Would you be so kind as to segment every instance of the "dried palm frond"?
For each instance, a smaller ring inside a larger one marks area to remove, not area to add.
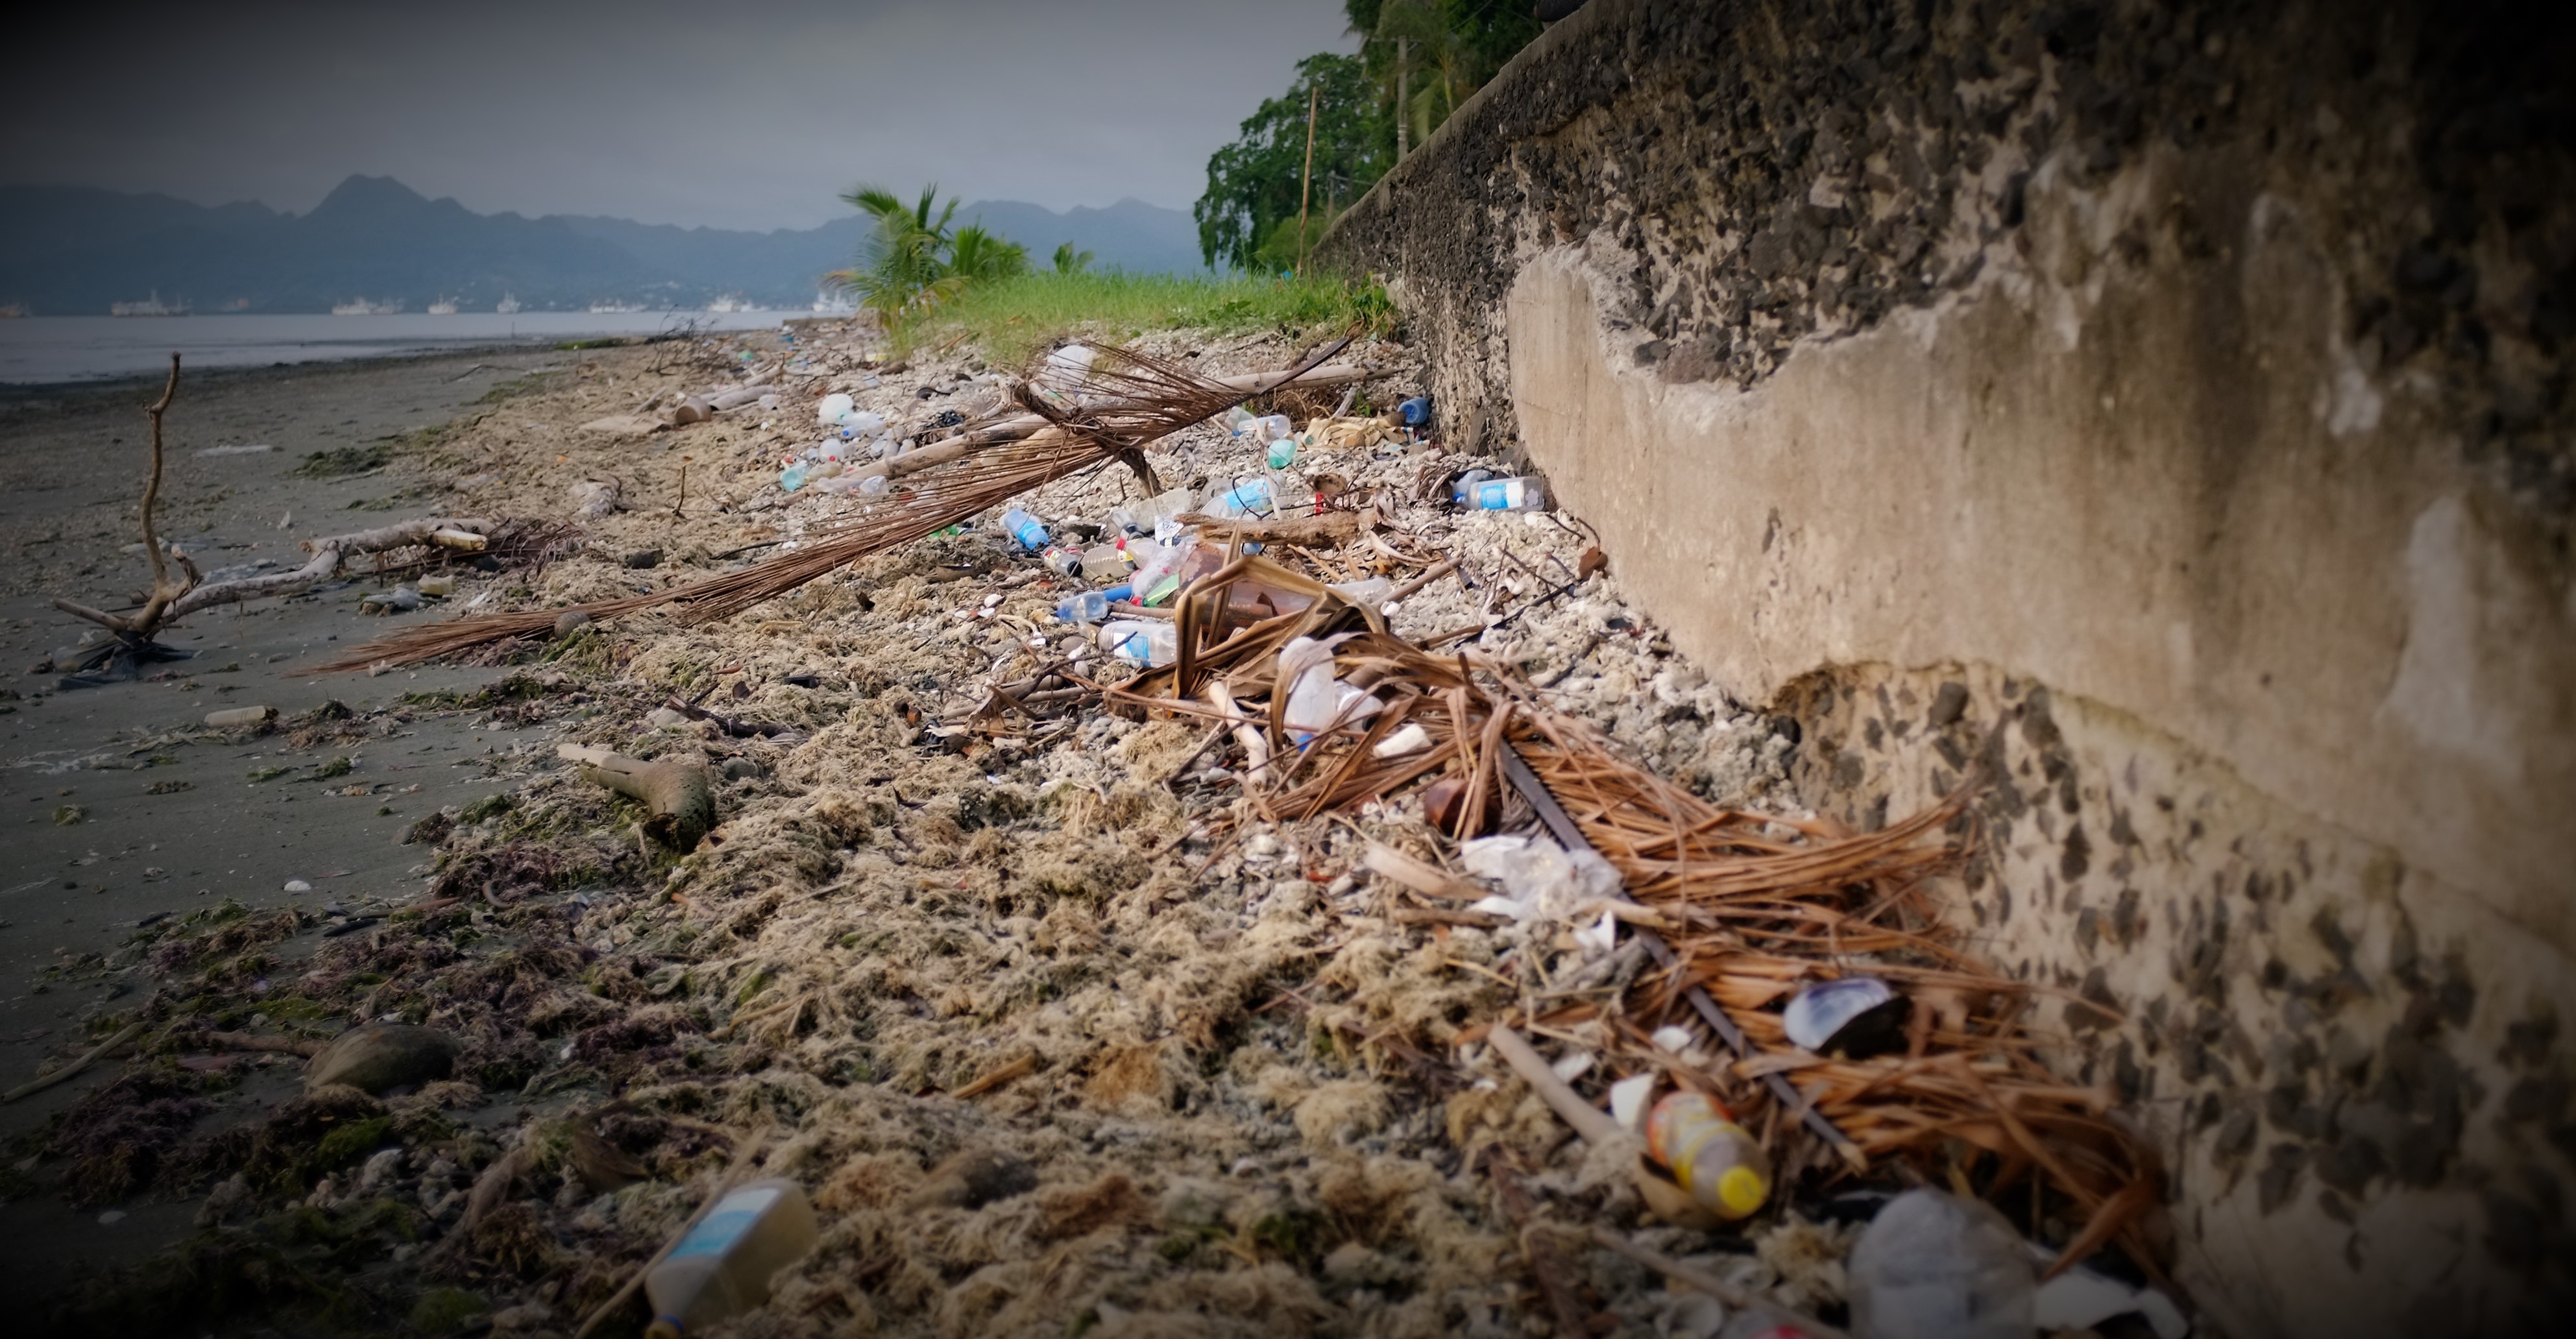
[[[1680,1063],[1646,1038],[1667,1023],[1697,1029],[1704,1021],[1682,998],[1700,986],[1744,1040],[1743,1053],[1692,1074],[1725,1096],[1749,1128],[1768,1130],[1782,1168],[1822,1164],[1823,1142],[1800,1124],[1809,1106],[1860,1160],[1896,1158],[1966,1173],[1982,1161],[1989,1196],[2033,1179],[2086,1226],[2069,1248],[2070,1259],[2115,1240],[2150,1270],[2157,1258],[2137,1218],[2153,1204],[2159,1169],[2149,1145],[2107,1115],[2107,1093],[2067,1084],[2047,1071],[2026,1015],[2034,988],[1993,971],[1957,945],[1930,905],[1925,880],[1958,865],[1973,834],[1962,819],[1971,790],[1872,832],[1725,809],[1627,760],[1589,725],[1546,709],[1525,682],[1476,656],[1428,654],[1307,582],[1315,602],[1256,620],[1236,613],[1245,586],[1289,589],[1297,578],[1249,559],[1196,586],[1182,612],[1178,662],[1109,691],[1110,700],[1156,712],[1228,716],[1199,702],[1206,683],[1221,682],[1240,719],[1270,697],[1267,761],[1245,775],[1245,794],[1273,818],[1301,818],[1394,794],[1429,778],[1452,777],[1466,786],[1449,835],[1474,836],[1507,804],[1506,760],[1522,763],[1576,832],[1618,872],[1625,891],[1671,933],[1672,966],[1622,989],[1575,999],[1535,1022],[1561,1026],[1592,1017],[1607,1022],[1639,1068]],[[1903,986],[1917,1003],[1902,1052],[1865,1058],[1819,1057],[1789,1043],[1779,1010],[1804,984],[1862,971]],[[1335,649],[1334,670],[1384,703],[1370,719],[1293,747],[1279,729],[1278,652],[1292,636],[1352,632]],[[1410,724],[1427,731],[1429,747],[1381,759],[1375,746]]]
[[[1023,395],[1047,406],[1048,426],[1017,440],[982,442],[976,427],[929,451],[958,445],[954,456],[919,472],[824,527],[824,536],[750,567],[682,587],[576,606],[595,621],[671,605],[684,623],[721,620],[794,590],[857,559],[912,542],[1047,483],[1137,450],[1143,444],[1213,416],[1243,398],[1241,391],[1128,349],[1097,349],[1092,371],[1060,401],[1023,389]],[[511,638],[539,636],[551,629],[564,611],[544,608],[418,626],[364,645],[303,673],[320,674],[416,663]],[[1329,346],[1306,363],[1278,376],[1281,383],[1295,379],[1345,347],[1346,341]]]

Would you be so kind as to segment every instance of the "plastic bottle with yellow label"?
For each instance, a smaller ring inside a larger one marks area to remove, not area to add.
[[[1744,1218],[1758,1210],[1767,1199],[1770,1182],[1767,1161],[1753,1137],[1730,1119],[1727,1112],[1703,1094],[1685,1091],[1669,1094],[1656,1103],[1647,1119],[1645,1133],[1649,1154],[1671,1171],[1675,1180],[1702,1206],[1726,1219]]]

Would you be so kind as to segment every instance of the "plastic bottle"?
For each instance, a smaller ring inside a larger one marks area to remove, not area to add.
[[[1758,1210],[1767,1199],[1769,1184],[1767,1161],[1755,1140],[1703,1093],[1683,1091],[1669,1094],[1656,1103],[1647,1119],[1645,1135],[1649,1154],[1665,1166],[1700,1205],[1725,1218],[1742,1218]]]
[[[1050,535],[1045,526],[1034,517],[1022,509],[1015,507],[1006,511],[1002,521],[1003,531],[1025,550],[1034,551],[1043,550],[1050,541]]]
[[[1432,418],[1432,401],[1429,396],[1407,399],[1398,406],[1397,413],[1398,424],[1403,427],[1418,430],[1428,427]]]
[[[818,1235],[814,1213],[799,1185],[790,1180],[766,1179],[750,1182],[727,1193],[646,1276],[645,1290],[655,1318],[646,1331],[648,1339],[681,1339],[767,1302],[775,1273],[812,1249]]]
[[[1047,567],[1067,577],[1078,576],[1083,571],[1085,556],[1079,549],[1061,545],[1051,545],[1042,553],[1042,560]]]
[[[1087,580],[1106,581],[1125,577],[1131,571],[1126,542],[1114,541],[1094,546],[1081,555],[1080,572]]]
[[[1533,477],[1495,477],[1480,471],[1471,471],[1461,478],[1452,496],[1458,505],[1472,509],[1504,511],[1537,511],[1547,509],[1547,496],[1543,481]]]
[[[1279,513],[1281,495],[1275,487],[1273,479],[1265,475],[1255,475],[1234,481],[1232,486],[1212,499],[1208,508],[1210,514],[1228,518],[1245,516],[1266,517]]]
[[[1059,602],[1055,614],[1060,621],[1085,624],[1097,622],[1106,616],[1110,603],[1125,601],[1131,598],[1132,590],[1129,586],[1121,585],[1102,590],[1078,592]]]
[[[783,491],[794,492],[803,487],[807,479],[808,473],[805,462],[797,461],[786,466],[781,472],[779,481]]]
[[[1051,389],[1071,395],[1081,388],[1088,379],[1096,357],[1095,351],[1087,345],[1074,344],[1052,351],[1047,357],[1039,379]]]
[[[1260,420],[1240,404],[1229,409],[1223,419],[1230,435],[1240,436],[1251,430]]]
[[[839,419],[835,420],[840,441],[851,441],[879,436],[885,432],[886,421],[882,415],[869,411],[851,409],[845,411]]]
[[[1277,437],[1270,441],[1266,455],[1266,462],[1273,469],[1284,469],[1294,464],[1298,454],[1299,440],[1294,434]]]
[[[2023,1240],[2002,1215],[1985,1203],[1930,1189],[1917,1189],[1892,1199],[1861,1235],[1847,1262],[1852,1328],[1859,1339],[2030,1339],[2035,1330],[2033,1261]]]
[[[1099,643],[1104,650],[1135,663],[1151,666],[1170,665],[1177,657],[1177,634],[1174,624],[1159,619],[1145,620],[1122,619],[1107,623],[1100,630]]]
[[[834,393],[826,396],[818,403],[817,412],[820,422],[826,426],[836,425],[842,421],[843,416],[850,413],[855,403],[850,395],[842,393]]]

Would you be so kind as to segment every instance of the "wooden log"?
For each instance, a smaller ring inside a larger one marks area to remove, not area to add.
[[[579,764],[582,778],[645,803],[650,816],[643,825],[646,834],[662,844],[685,853],[694,849],[714,824],[714,807],[707,769],[699,763],[670,760],[648,762],[596,748],[563,743],[558,755]]]
[[[137,1022],[129,1025],[90,1051],[61,1068],[0,1094],[0,1103],[10,1103],[63,1082],[85,1071],[98,1060],[117,1048],[133,1041],[143,1033],[146,1024]]]

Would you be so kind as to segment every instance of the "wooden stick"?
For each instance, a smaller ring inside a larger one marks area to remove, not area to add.
[[[1506,1024],[1495,1023],[1487,1037],[1510,1067],[1589,1143],[1602,1143],[1622,1133],[1612,1115],[1588,1103],[1563,1080],[1528,1043]]]
[[[957,1089],[949,1095],[960,1100],[972,1099],[1035,1071],[1038,1063],[1035,1053],[1027,1053],[982,1075]]]
[[[106,1041],[62,1068],[21,1085],[0,1095],[0,1104],[10,1103],[59,1084],[84,1071],[109,1052],[139,1037],[145,1029],[145,1023],[135,1022],[121,1030]]]
[[[1306,249],[1306,239],[1311,191],[1312,167],[1317,116],[1319,108],[1320,82],[1310,83],[1310,103],[1303,171],[1301,177],[1301,199],[1296,274],[1302,278]]]

